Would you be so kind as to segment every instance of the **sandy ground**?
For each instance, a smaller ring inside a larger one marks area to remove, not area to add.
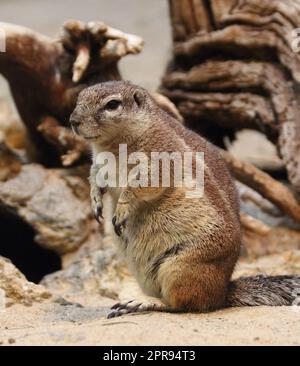
[[[288,345],[300,345],[300,307],[256,307],[232,308],[204,314],[189,313],[185,314],[157,313],[153,312],[125,315],[117,318],[107,319],[107,315],[115,301],[104,297],[77,294],[67,299],[72,301],[74,305],[63,305],[56,303],[35,304],[30,307],[15,305],[0,313],[0,344],[5,345],[154,345]],[[279,254],[275,254],[262,257],[255,260],[241,259],[234,273],[235,278],[244,275],[254,275],[258,273],[263,273],[268,275],[287,274],[300,274],[300,251],[290,251]]]
[[[179,314],[157,313],[131,314],[112,319],[105,319],[113,300],[100,299],[101,306],[89,306],[82,308],[74,306],[64,306],[56,304],[39,304],[26,309],[18,304],[6,310],[0,317],[1,330],[0,335],[0,344],[5,345],[115,345],[246,345],[300,345],[300,312],[290,307],[233,308],[206,314]]]

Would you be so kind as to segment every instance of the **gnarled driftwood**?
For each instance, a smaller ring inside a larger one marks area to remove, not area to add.
[[[300,2],[296,0],[203,0],[196,1],[182,0],[169,0],[174,42],[173,61],[167,71],[162,84],[162,91],[174,101],[188,124],[217,142],[221,143],[220,133],[224,135],[246,127],[260,130],[270,139],[277,144],[279,153],[285,165],[289,180],[295,191],[300,192],[300,119],[297,91],[300,81],[300,55],[296,51],[297,41],[295,29],[300,25]]]

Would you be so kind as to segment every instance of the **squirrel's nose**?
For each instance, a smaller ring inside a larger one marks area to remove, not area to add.
[[[75,127],[78,127],[81,123],[81,121],[78,115],[79,114],[77,114],[73,112],[71,115],[69,120],[71,125]]]

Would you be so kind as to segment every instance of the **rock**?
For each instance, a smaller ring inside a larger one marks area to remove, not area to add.
[[[5,310],[6,302],[6,294],[4,290],[2,289],[0,289],[0,313]]]
[[[115,244],[106,239],[106,244],[101,240],[93,243],[85,244],[78,250],[73,258],[63,270],[45,276],[41,283],[52,291],[63,296],[77,293],[96,294],[116,299],[119,295],[123,280],[129,277],[125,263],[117,256]]]
[[[4,307],[3,302],[8,307],[14,304],[19,304],[30,305],[34,302],[41,302],[49,299],[52,297],[52,293],[43,286],[34,284],[28,281],[22,273],[13,265],[11,261],[3,257],[0,257],[0,309]]]
[[[75,250],[84,242],[89,242],[89,235],[92,235],[96,224],[92,218],[89,197],[89,189],[88,184],[84,179],[79,176],[68,177],[69,172],[63,170],[47,169],[40,165],[36,164],[22,165],[20,172],[11,179],[0,182],[0,204],[5,210],[13,213],[31,226],[36,231],[35,241],[45,247],[55,251],[61,255]],[[77,186],[77,190],[73,187]]]

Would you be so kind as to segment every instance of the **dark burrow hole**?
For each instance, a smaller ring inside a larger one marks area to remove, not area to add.
[[[10,259],[13,263],[26,277],[30,281],[38,284],[45,275],[52,273],[61,269],[61,259],[55,252],[43,248],[34,242],[34,238],[35,232],[31,227],[19,219],[13,216],[1,213],[0,222],[0,255]]]

